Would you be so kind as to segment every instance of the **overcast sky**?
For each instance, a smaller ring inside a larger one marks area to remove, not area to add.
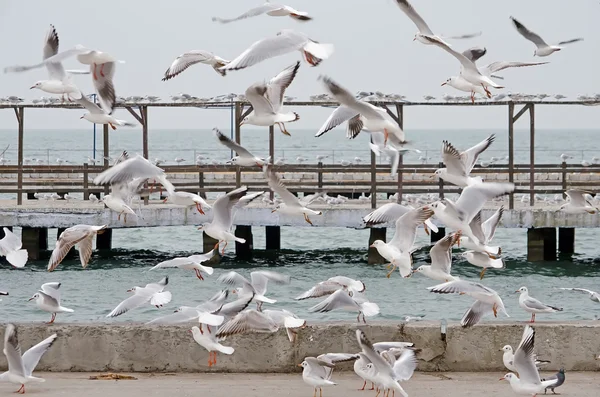
[[[305,33],[315,40],[335,44],[335,54],[313,69],[304,63],[287,94],[301,98],[325,92],[317,80],[318,74],[327,74],[352,91],[363,90],[399,93],[419,101],[423,95],[462,94],[440,85],[446,78],[459,72],[459,63],[438,47],[423,45],[412,40],[417,29],[392,0],[290,0],[289,5],[309,12],[315,19],[304,24],[288,18],[261,16],[224,25],[211,22],[211,16],[232,17],[260,4],[262,0],[180,0],[169,2],[149,0],[105,0],[101,3],[87,1],[1,0],[0,5],[0,50],[3,66],[37,63],[41,60],[43,40],[50,24],[55,24],[63,51],[79,43],[109,53],[127,62],[118,66],[115,81],[118,96],[154,94],[165,99],[180,92],[206,97],[233,92],[242,93],[254,82],[268,79],[300,58],[299,52],[267,60],[253,67],[221,77],[206,65],[196,65],[171,81],[161,82],[161,76],[176,56],[191,49],[209,50],[226,59],[233,59],[255,41],[289,27]],[[513,16],[551,43],[578,37],[586,39],[546,58],[551,64],[525,69],[504,71],[506,92],[562,94],[572,97],[600,91],[598,74],[600,39],[600,4],[594,0],[504,0],[500,2],[485,0],[412,0],[412,4],[436,33],[448,35],[483,31],[483,35],[474,39],[453,41],[454,48],[461,50],[475,45],[487,47],[488,52],[481,64],[499,60],[533,61],[534,45],[521,37],[510,23],[509,16]],[[407,108],[404,127],[411,128],[502,128],[506,126],[506,108]],[[229,112],[179,109],[149,110],[150,128],[210,128],[216,125],[226,129],[229,125]],[[538,126],[542,128],[596,128],[600,117],[600,107],[566,107],[539,107],[536,113]],[[26,128],[88,128],[91,124],[78,118],[84,113],[78,110],[32,110],[27,112]],[[19,95],[30,100],[48,94],[28,89],[32,84],[47,77],[44,68],[20,74],[0,74],[0,96]],[[329,113],[326,109],[297,108],[302,118],[293,128],[319,128]],[[13,111],[0,111],[0,129],[16,128]],[[85,93],[93,92],[89,76],[76,76],[76,82]],[[66,68],[81,68],[74,58],[65,63]],[[118,118],[132,119],[125,110],[116,110]]]

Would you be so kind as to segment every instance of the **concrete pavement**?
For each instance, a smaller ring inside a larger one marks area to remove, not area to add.
[[[46,379],[45,383],[27,385],[26,395],[37,395],[47,397],[70,396],[103,397],[139,397],[164,396],[183,397],[191,396],[232,397],[272,397],[276,396],[309,397],[313,396],[313,389],[304,383],[300,374],[155,374],[132,374],[138,380],[89,380],[90,373],[34,373]],[[505,373],[416,373],[411,380],[402,384],[409,396],[446,397],[461,397],[474,396],[499,397],[516,396],[508,382],[498,380]],[[566,396],[589,397],[598,397],[600,375],[596,372],[567,372],[567,381],[556,391]],[[375,391],[357,391],[363,382],[352,372],[333,373],[333,379],[339,385],[323,389],[323,397],[375,397]],[[0,382],[0,395],[6,395],[17,390],[19,386]]]

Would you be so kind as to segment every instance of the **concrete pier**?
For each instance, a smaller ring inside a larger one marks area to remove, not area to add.
[[[218,242],[219,241],[215,239],[208,235],[203,231],[202,233],[203,243],[203,252],[208,252],[212,250]]]
[[[235,236],[246,240],[246,243],[235,242],[236,256],[240,258],[251,258],[254,246],[253,245],[253,240],[252,227],[245,225],[238,225],[235,229]]]
[[[280,226],[266,226],[265,229],[266,246],[266,250],[281,250],[281,230]]]
[[[112,248],[112,234],[113,230],[109,228],[110,229],[104,229],[101,233],[97,234],[96,241],[96,249],[99,250],[111,250]]]
[[[368,260],[368,264],[383,264],[387,262],[385,258],[380,255],[376,248],[369,247],[374,241],[379,240],[386,241],[386,234],[387,228],[371,228],[369,237]]]
[[[443,227],[438,227],[438,231],[437,233],[432,230],[430,230],[430,234],[431,242],[432,244],[444,238],[446,234],[445,228]]]
[[[360,327],[372,341],[412,341],[420,350],[417,355],[419,371],[462,371],[469,372],[506,371],[503,364],[501,348],[507,344],[517,346],[523,333],[524,323],[482,323],[466,330],[454,322],[448,324],[445,342],[441,337],[440,322],[417,322],[403,323],[384,321],[365,325],[352,322],[328,324],[314,323],[303,329],[299,329],[297,340],[293,343],[289,341],[284,328],[275,333],[253,333],[228,337],[225,344],[236,349],[233,355],[218,354],[218,366],[208,367],[208,352],[197,345],[188,331],[193,324],[178,326],[145,326],[137,324],[54,324],[50,326],[43,324],[17,324],[21,346],[26,349],[54,333],[59,335],[54,344],[42,358],[37,368],[39,371],[68,372],[102,371],[149,372],[245,372],[274,373],[298,371],[297,365],[307,356],[316,356],[325,352],[356,353],[359,349],[354,332]],[[596,371],[600,366],[595,357],[600,351],[600,323],[596,321],[558,323],[540,322],[535,324],[535,349],[538,357],[552,362],[544,367],[544,371],[555,371],[562,366],[568,371]],[[0,354],[0,370],[7,370],[6,357]],[[352,367],[351,363],[346,366],[340,364],[339,369]]]
[[[567,255],[575,253],[575,228],[558,228],[558,249],[561,254],[567,254]]]
[[[47,250],[48,246],[47,242],[48,238],[48,228],[38,228],[22,227],[22,244],[23,248],[27,250],[29,259],[33,260],[37,260],[41,259],[41,253],[46,250]]]
[[[527,232],[527,259],[530,262],[545,261],[552,261],[556,260],[557,234],[556,228],[530,228]]]

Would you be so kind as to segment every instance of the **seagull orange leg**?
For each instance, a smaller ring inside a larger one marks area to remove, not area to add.
[[[22,384],[21,388],[17,391],[14,393],[23,394],[25,393],[25,386],[26,385]]]
[[[104,62],[102,65],[101,63],[100,74],[102,77],[106,77],[105,76],[103,72]]]
[[[387,130],[388,129],[384,129],[384,148],[387,144],[387,140],[388,141],[389,134]]]
[[[225,248],[227,247],[228,243],[227,239],[226,241],[225,239],[225,244],[222,250],[222,255],[226,254],[225,253]]]
[[[375,388],[374,389],[374,384],[372,381],[371,384],[372,385],[370,389],[368,390],[374,390]]]
[[[96,65],[94,62],[93,67],[93,79],[96,80],[97,80],[96,69]]]
[[[204,279],[199,270],[198,269],[194,269],[196,274],[197,278],[201,280],[205,280]]]
[[[108,123],[113,130],[116,130],[116,128],[112,123]]]
[[[367,382],[365,379],[362,387],[363,388],[357,389],[360,390],[365,390],[365,389]]]
[[[199,213],[201,213],[203,216],[205,213],[202,209],[202,208],[199,203],[196,203],[196,207]]]

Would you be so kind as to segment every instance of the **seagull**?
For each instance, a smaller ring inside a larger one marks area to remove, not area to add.
[[[17,328],[12,324],[7,324],[5,328],[4,337],[4,347],[3,351],[7,359],[8,366],[8,370],[0,375],[0,381],[5,381],[18,384],[21,384],[21,388],[15,393],[25,394],[25,385],[32,382],[45,382],[45,379],[32,376],[32,374],[43,355],[51,348],[57,337],[57,334],[53,334],[39,343],[33,346],[22,355],[18,335]]]
[[[230,61],[224,59],[208,51],[200,50],[192,50],[179,55],[165,72],[162,81],[166,81],[175,77],[191,66],[200,63],[210,65],[214,70],[222,76],[226,76],[226,71],[221,69],[222,67],[227,65]]]
[[[87,99],[86,95],[82,95],[80,99],[75,99],[74,101],[89,111],[79,118],[81,119],[85,119],[95,124],[108,124],[114,130],[116,130],[117,126],[125,126],[132,127],[136,126],[136,124],[125,120],[121,120],[114,117],[108,112],[106,108],[101,108],[96,104]]]
[[[85,270],[91,257],[93,246],[93,239],[97,234],[101,234],[108,225],[97,226],[85,225],[81,224],[65,229],[59,236],[47,267],[49,272],[55,270],[69,252],[73,246],[77,245],[81,264]]]
[[[218,198],[213,205],[213,212],[214,214],[212,222],[203,224],[198,229],[203,231],[211,237],[218,240],[218,241],[215,247],[216,249],[221,242],[225,242],[222,252],[223,255],[229,240],[233,240],[242,244],[246,242],[245,239],[237,237],[230,232],[233,222],[232,209],[240,200],[243,197],[247,194],[248,190],[247,186],[242,186]]]
[[[435,213],[427,207],[423,207],[409,211],[397,219],[395,226],[395,231],[394,236],[390,242],[386,243],[381,240],[375,240],[370,247],[376,248],[380,255],[391,263],[391,269],[387,276],[389,278],[397,266],[402,277],[407,278],[412,275],[412,252],[416,238],[416,229]]]
[[[514,355],[512,346],[506,345],[499,351],[503,351],[503,364],[509,371],[518,372],[514,364]],[[534,355],[536,368],[550,363],[550,361],[544,360],[539,360],[536,355]]]
[[[591,193],[586,191],[575,189],[571,189],[565,192],[569,200],[566,204],[561,205],[559,210],[571,214],[580,214],[584,213],[595,214],[598,212],[598,209],[592,205],[592,204],[584,195]]]
[[[4,237],[0,241],[0,256],[5,256],[7,260],[13,267],[18,268],[23,268],[27,262],[28,258],[28,252],[26,249],[22,249],[22,241],[9,229],[3,226]]]
[[[234,317],[220,327],[216,334],[217,338],[227,337],[228,336],[250,332],[273,333],[278,331],[279,327],[275,321],[268,315],[259,311],[249,309],[238,313],[238,314]]]
[[[315,298],[330,295],[338,290],[342,290],[352,294],[361,293],[366,290],[365,284],[359,280],[355,280],[345,276],[334,276],[325,281],[319,283],[307,291],[295,298],[295,300],[302,300],[310,298]]]
[[[484,315],[492,311],[496,318],[499,311],[510,317],[506,311],[502,300],[496,291],[479,283],[468,281],[459,280],[453,281],[427,288],[431,292],[442,294],[457,293],[461,295],[465,294],[470,296],[476,300],[466,313],[462,316],[461,323],[462,327],[470,327],[478,323]]]
[[[217,17],[212,18],[213,22],[219,22],[224,24],[261,15],[266,13],[268,15],[277,17],[284,16],[288,16],[299,21],[308,21],[312,19],[307,12],[299,11],[289,6],[274,4],[267,1],[261,6],[253,8],[241,15],[237,17],[229,19],[225,19]]]
[[[263,295],[267,292],[267,286],[269,281],[282,285],[291,283],[290,276],[275,272],[274,271],[263,271],[254,271],[250,273],[250,281],[235,271],[231,271],[222,275],[218,279],[218,281],[229,285],[241,285],[241,290],[236,290],[241,298],[243,296],[253,295],[255,300],[257,301],[257,310],[260,311],[263,302],[272,304],[277,301],[269,298]]]
[[[466,236],[483,251],[482,243],[475,235],[471,228],[470,223],[477,214],[483,207],[487,201],[496,197],[513,192],[515,187],[513,183],[478,183],[480,184],[471,185],[464,188],[458,200],[454,204],[450,199],[445,199],[443,204],[440,200],[429,205],[434,211],[437,218],[447,226],[461,232],[461,234]]]
[[[510,18],[518,32],[526,39],[534,43],[537,47],[534,52],[534,56],[544,57],[548,56],[557,51],[561,50],[563,45],[574,43],[579,41],[583,41],[583,38],[577,38],[565,41],[559,42],[558,45],[550,45],[545,42],[539,35],[533,32],[528,29],[521,23],[512,16]]]
[[[350,122],[356,125],[349,127],[352,131],[358,131],[354,136],[358,134],[363,127],[371,131],[380,131],[384,133],[384,145],[387,145],[388,138],[395,147],[400,147],[406,143],[404,131],[400,127],[387,113],[386,111],[371,104],[363,101],[358,100],[348,91],[340,86],[327,76],[321,76],[318,78],[322,80],[328,92],[342,105],[354,111],[354,115],[347,118],[348,119],[354,117],[355,119]],[[356,119],[356,114],[360,116]],[[348,111],[346,115],[351,114]]]
[[[246,90],[245,94],[247,99],[253,107],[253,111],[241,121],[240,125],[247,124],[262,126],[269,126],[277,124],[283,134],[290,136],[290,134],[285,127],[285,122],[293,122],[299,120],[299,116],[296,112],[280,113],[283,103],[283,95],[296,76],[300,63],[300,61],[295,64],[285,69],[267,83],[255,83]]]
[[[306,35],[289,29],[284,29],[275,36],[263,39],[256,42],[228,64],[219,69],[226,71],[242,69],[259,63],[267,59],[285,54],[296,50],[301,52],[306,62],[313,66],[319,65],[323,60],[328,58],[333,52],[334,48],[332,44],[319,43],[311,39]]]
[[[118,220],[120,220],[121,216],[124,216],[124,223],[126,223],[128,214],[138,217],[134,211],[119,195],[114,194],[110,194],[105,196],[99,200],[103,203],[111,210],[118,213]]]
[[[319,397],[322,397],[322,386],[333,386],[338,384],[330,380],[336,364],[313,357],[305,357],[302,363],[298,364],[298,366],[303,368],[302,377],[304,382],[313,387],[314,389],[313,397],[316,397],[317,389],[319,390]]]
[[[593,291],[581,288],[560,288],[558,289],[565,290],[581,292],[588,294],[589,299],[593,301],[594,302],[600,303],[600,293]]]
[[[195,206],[199,213],[204,215],[205,213],[203,209],[204,208],[210,209],[212,207],[199,195],[194,193],[181,191],[175,191],[167,195],[163,202],[187,207]]]
[[[120,303],[117,307],[110,312],[106,317],[116,317],[140,306],[148,302],[152,305],[158,308],[170,302],[172,298],[172,295],[170,291],[164,291],[164,290],[168,283],[168,276],[157,283],[148,283],[144,288],[136,286],[128,290],[127,292],[133,292],[134,294]]]
[[[551,313],[561,311],[564,309],[544,304],[538,300],[534,298],[529,296],[527,287],[522,286],[518,291],[517,289],[516,293],[520,293],[519,300],[519,306],[524,310],[532,314],[530,322],[533,323],[535,322],[535,317],[536,313]]]
[[[306,320],[298,318],[295,314],[285,309],[279,310],[264,310],[263,313],[270,317],[273,322],[280,328],[285,328],[289,341],[293,343],[296,339],[297,333],[296,329],[300,328],[304,328],[306,325]]]
[[[268,184],[272,191],[280,196],[283,202],[277,205],[271,212],[273,213],[277,211],[282,214],[287,215],[295,215],[302,214],[306,222],[312,226],[313,224],[308,215],[322,215],[322,211],[315,211],[305,207],[312,202],[305,202],[301,201],[285,187],[277,174],[272,171],[272,166],[268,165],[265,168],[265,175],[268,180]]]
[[[433,32],[422,18],[411,5],[408,0],[396,0],[397,4],[400,8],[412,21],[417,27],[419,31],[415,35],[413,41],[416,40],[424,44],[430,45],[432,43],[424,38],[424,36],[429,36],[437,39],[449,46],[449,44],[445,43],[441,37],[434,34]],[[459,36],[449,37],[452,39],[466,39],[476,37],[481,35],[481,32],[469,34]]]
[[[459,278],[451,275],[452,257],[452,247],[459,241],[460,237],[460,233],[452,233],[437,241],[430,251],[431,265],[423,265],[414,270],[415,273],[420,273],[427,277],[441,282],[458,281]]]
[[[489,268],[501,269],[505,268],[505,264],[503,258],[492,259],[488,254],[481,252],[472,250],[468,250],[462,254],[462,257],[466,259],[471,265],[482,267],[483,269],[480,274],[480,280],[483,279],[485,273],[488,267]]]
[[[357,321],[360,322],[360,315],[363,314],[363,323],[366,323],[365,316],[374,316],[380,313],[379,307],[376,303],[370,302],[365,299],[358,292],[350,296],[348,292],[342,289],[338,289],[322,301],[309,309],[310,312],[327,312],[338,309],[358,312]]]
[[[528,394],[534,397],[556,382],[556,380],[541,381],[538,370],[535,364],[534,348],[535,338],[535,330],[526,324],[521,341],[514,355],[514,364],[520,377],[513,373],[508,373],[499,380],[508,380],[514,392],[518,394]]]
[[[202,329],[202,325],[206,325],[210,331],[210,326],[219,326],[224,322],[226,315],[223,309],[226,305],[230,305],[234,302],[227,304],[225,302],[228,296],[228,290],[220,291],[208,300],[194,307],[182,306],[176,309],[174,313],[156,318],[146,323],[146,325],[157,324],[180,324],[193,322],[203,324],[199,327]]]
[[[398,391],[403,397],[409,397],[400,385],[400,382],[409,380],[412,376],[417,366],[417,360],[414,350],[407,348],[401,349],[402,353],[398,359],[393,354],[391,363],[378,352],[362,330],[356,330],[356,337],[363,354],[370,360],[375,374],[374,383],[381,385],[385,389],[390,389],[394,391]]]
[[[51,320],[46,324],[50,324],[54,323],[57,313],[72,313],[74,310],[61,306],[60,301],[60,293],[59,289],[62,283],[57,282],[50,282],[42,285],[40,290],[31,297],[28,301],[35,300],[36,306],[40,309],[52,313]]]
[[[239,144],[233,141],[222,133],[218,128],[212,128],[215,135],[221,144],[227,147],[231,150],[236,152],[238,155],[230,159],[227,163],[241,166],[250,167],[257,166],[261,167],[269,162],[262,158],[260,158],[254,155],[242,146]]]
[[[478,158],[495,140],[495,135],[493,134],[483,141],[472,147],[460,153],[450,142],[444,140],[442,150],[442,159],[447,168],[441,168],[435,171],[435,175],[446,181],[454,184],[460,187],[464,187],[482,182],[481,177],[470,177],[469,175],[475,165]]]
[[[460,75],[470,83],[483,88],[488,98],[491,98],[491,94],[488,87],[499,89],[505,88],[496,83],[487,76],[483,75],[479,70],[473,61],[463,54],[452,49],[449,45],[437,38],[428,36],[423,36],[424,39],[441,48],[456,58],[460,62],[461,66]]]
[[[496,246],[490,246],[488,245],[494,237],[498,225],[502,217],[505,208],[502,205],[492,216],[482,223],[481,220],[481,211],[476,215],[470,223],[471,229],[484,247],[482,252],[488,252],[498,256],[501,252],[501,248]],[[470,250],[479,251],[481,247],[472,243],[468,237],[464,236],[460,238],[459,245]]]
[[[385,224],[389,222],[396,222],[399,217],[415,208],[405,206],[397,203],[388,203],[366,215],[363,219],[367,227],[381,224]],[[427,228],[431,229],[433,232],[438,233],[438,228],[428,219],[423,223],[427,226],[425,229],[426,233],[429,234]]]
[[[193,326],[190,332],[191,332],[196,343],[201,346],[205,348],[209,353],[209,357],[208,366],[211,367],[217,363],[217,352],[220,352],[229,355],[233,354],[235,350],[233,347],[221,345],[220,341],[213,332],[209,328],[205,331],[201,330],[197,326]]]
[[[186,257],[179,257],[164,261],[151,268],[150,270],[154,270],[160,268],[177,268],[187,270],[194,270],[197,278],[201,280],[204,280],[202,273],[212,275],[214,271],[213,267],[203,266],[203,263],[210,261],[215,255],[218,255],[218,250],[214,249],[204,254],[194,255]]]

